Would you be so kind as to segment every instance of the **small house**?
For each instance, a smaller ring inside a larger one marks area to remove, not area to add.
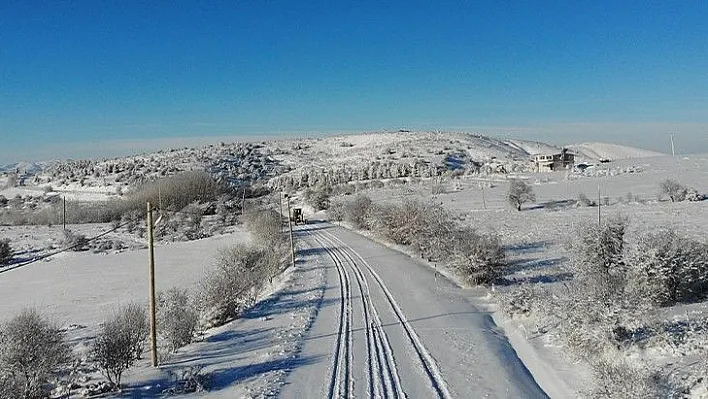
[[[559,154],[538,154],[534,156],[533,161],[537,172],[546,172],[569,169],[573,168],[575,160],[574,154],[565,149],[563,149]]]

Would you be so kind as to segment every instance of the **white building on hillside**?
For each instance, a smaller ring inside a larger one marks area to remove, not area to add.
[[[564,148],[561,153],[555,154],[538,154],[534,156],[533,161],[537,172],[546,172],[569,169],[574,167],[575,155]]]

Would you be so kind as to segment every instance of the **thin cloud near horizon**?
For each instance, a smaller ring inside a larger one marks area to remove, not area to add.
[[[437,129],[399,128],[420,131],[443,131],[481,134],[500,139],[513,139],[535,141],[558,145],[568,145],[586,142],[605,142],[669,153],[669,133],[675,133],[676,148],[678,153],[708,153],[708,135],[704,135],[702,140],[696,140],[696,134],[708,131],[708,124],[692,123],[647,123],[637,124],[602,122],[571,122],[532,126],[491,126],[487,125],[453,126]],[[68,143],[60,149],[54,146],[40,147],[19,154],[11,149],[7,152],[0,150],[0,159],[6,158],[0,164],[10,164],[23,161],[38,162],[59,159],[87,159],[120,157],[174,148],[197,147],[224,142],[249,141],[264,141],[367,133],[398,130],[398,128],[373,130],[344,130],[318,131],[314,129],[282,130],[272,133],[223,135],[181,136],[95,140],[88,142],[80,142]],[[615,141],[613,132],[621,132],[620,139]],[[690,143],[686,143],[681,137],[685,135],[691,138]]]

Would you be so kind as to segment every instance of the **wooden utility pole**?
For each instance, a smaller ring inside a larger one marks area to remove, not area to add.
[[[481,187],[481,191],[483,204],[484,210],[487,210],[486,201],[484,191],[484,186],[483,184],[479,187]]]
[[[151,203],[147,202],[147,215],[149,250],[149,269],[150,291],[150,333],[152,366],[157,367],[158,363],[157,350],[156,327],[156,305],[155,282],[154,242],[154,231],[152,209]]]
[[[672,156],[675,156],[674,138],[674,133],[670,133],[671,142],[671,146]]]
[[[64,195],[63,200],[63,229],[66,230],[66,198]]]
[[[284,232],[284,223],[282,223],[282,217],[284,216],[283,205],[283,195],[282,191],[280,192],[279,193],[279,203],[280,207],[281,223],[281,233]],[[289,219],[289,214],[288,217]]]
[[[295,253],[293,236],[292,223],[291,213],[290,206],[290,200],[289,196],[286,195],[287,204],[288,216],[289,233],[290,237],[291,255],[291,266],[295,267]]]
[[[245,200],[246,188],[245,185],[243,189],[242,202],[242,215],[245,215]]]
[[[600,184],[598,181],[598,204],[597,202],[598,208],[598,226],[601,226],[601,201],[600,203],[601,197]]]

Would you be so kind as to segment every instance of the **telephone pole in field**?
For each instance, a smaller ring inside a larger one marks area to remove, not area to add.
[[[154,240],[154,232],[152,208],[151,203],[147,202],[147,209],[148,238],[149,244],[149,262],[150,298],[150,331],[151,353],[152,366],[156,368],[158,364],[156,331],[156,305],[155,282]]]
[[[674,133],[670,133],[671,146],[672,156],[675,156],[674,137]]]
[[[295,262],[295,257],[294,242],[293,237],[292,222],[290,206],[290,199],[288,195],[286,194],[287,207],[288,215],[289,234],[291,250],[291,266],[293,266],[294,268]]]

